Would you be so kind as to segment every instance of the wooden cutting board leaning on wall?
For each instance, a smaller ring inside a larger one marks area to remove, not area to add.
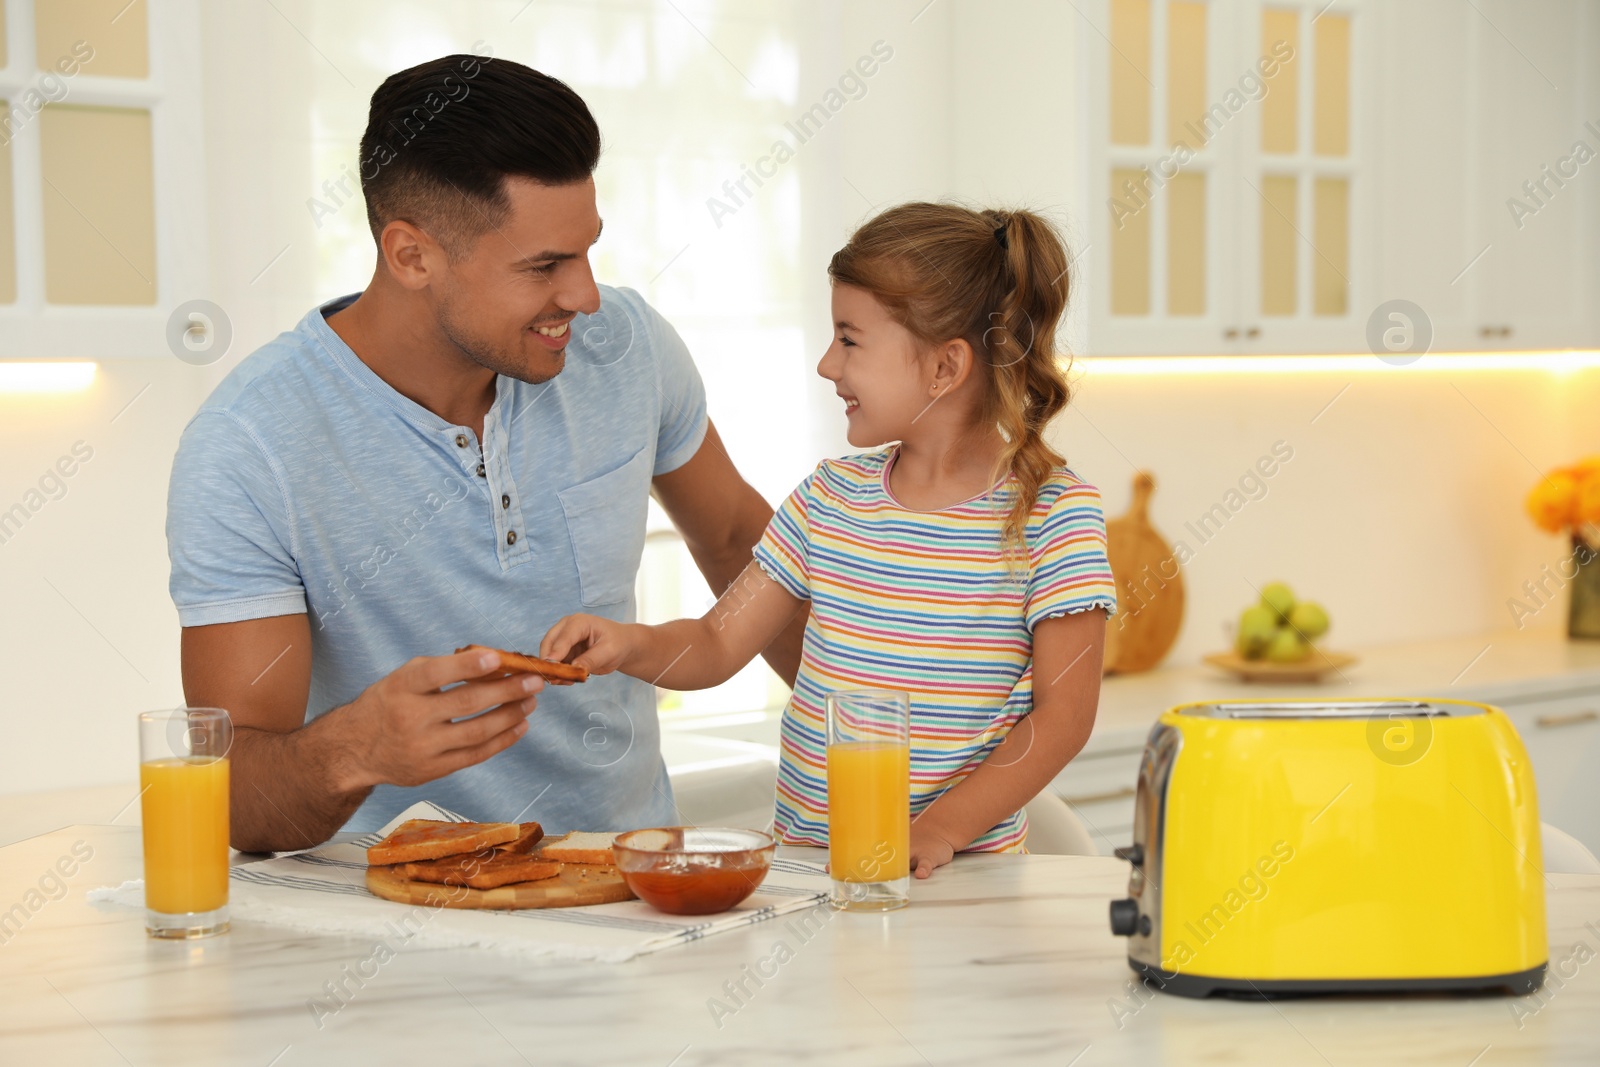
[[[1106,522],[1108,555],[1118,595],[1118,611],[1108,624],[1102,673],[1131,673],[1151,669],[1163,659],[1174,644],[1182,624],[1185,596],[1181,570],[1170,546],[1150,524],[1148,508],[1155,481],[1148,472],[1140,471],[1133,478],[1133,499],[1127,512]]]

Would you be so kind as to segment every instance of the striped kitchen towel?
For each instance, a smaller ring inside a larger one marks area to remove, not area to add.
[[[734,909],[714,916],[671,916],[637,900],[575,908],[504,911],[479,911],[407,905],[375,898],[365,887],[366,849],[404,821],[415,818],[466,821],[460,816],[425,802],[411,806],[380,831],[348,841],[232,867],[229,909],[234,922],[257,922],[322,934],[373,939],[391,948],[483,948],[526,957],[615,962],[797,912],[827,907],[829,879],[821,864],[776,857],[763,886]],[[87,899],[143,908],[143,883],[131,880],[120,886],[90,890]]]

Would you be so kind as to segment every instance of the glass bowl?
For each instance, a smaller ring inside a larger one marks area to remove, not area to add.
[[[765,832],[731,828],[668,827],[634,830],[616,836],[612,848],[617,868],[630,889],[642,900],[664,913],[683,915],[703,915],[726,911],[743,901],[762,884],[770,868],[777,840]]]

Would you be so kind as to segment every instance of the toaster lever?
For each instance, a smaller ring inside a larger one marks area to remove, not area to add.
[[[1136,866],[1143,865],[1144,856],[1142,844],[1136,843],[1129,846],[1114,848],[1114,857],[1126,860]]]
[[[1110,902],[1109,910],[1111,930],[1115,936],[1133,936],[1138,929],[1139,915],[1138,903],[1134,899],[1125,898]]]

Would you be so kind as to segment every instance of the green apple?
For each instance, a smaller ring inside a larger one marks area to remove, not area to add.
[[[1294,605],[1289,617],[1289,624],[1307,640],[1314,640],[1326,633],[1330,625],[1330,621],[1326,612],[1319,603],[1308,601],[1302,601]]]
[[[1291,590],[1284,582],[1270,582],[1261,589],[1261,604],[1274,612],[1278,620],[1282,621],[1287,619],[1295,604],[1295,599]]]
[[[1259,658],[1265,651],[1277,630],[1277,618],[1270,609],[1260,605],[1253,605],[1242,612],[1239,619],[1236,636],[1236,649],[1241,656],[1248,659]]]
[[[1269,662],[1284,663],[1297,662],[1306,658],[1310,652],[1310,645],[1291,628],[1281,627],[1274,634],[1265,652],[1265,657]]]

